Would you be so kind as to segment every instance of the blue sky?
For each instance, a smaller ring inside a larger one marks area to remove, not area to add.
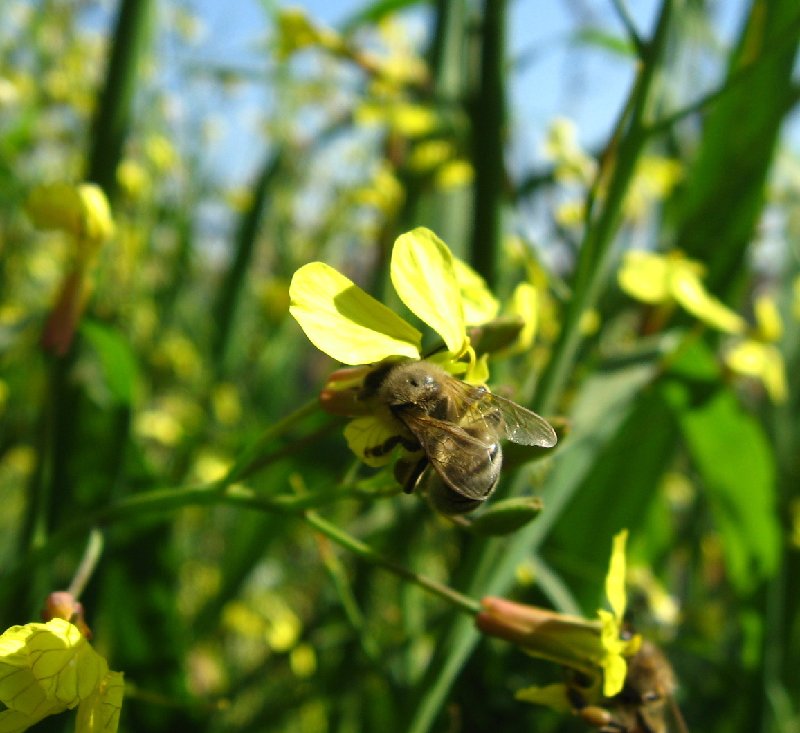
[[[512,58],[526,56],[531,60],[512,75],[510,84],[513,133],[527,166],[534,161],[549,123],[557,116],[569,116],[577,122],[582,143],[592,147],[599,146],[607,135],[627,94],[633,75],[632,61],[603,49],[579,47],[571,42],[579,21],[588,18],[598,27],[621,36],[622,30],[610,0],[510,0],[509,51]],[[195,0],[189,3],[203,20],[206,34],[197,50],[200,61],[204,58],[223,63],[259,66],[268,20],[265,5],[299,5],[318,21],[335,27],[365,5],[364,0],[297,0],[293,2],[265,2],[261,0]],[[743,0],[720,0],[715,6],[714,30],[722,50],[735,34],[745,4]],[[239,125],[258,119],[268,93],[262,85],[255,85],[234,98],[227,117],[240,117]],[[229,132],[223,155],[226,164],[239,173],[253,162],[252,150],[236,145],[236,138],[247,137]],[[629,0],[630,10],[639,28],[647,35],[660,4],[659,0]],[[698,84],[698,92],[713,81],[719,68]],[[413,15],[420,30],[424,28],[423,14],[418,11]]]

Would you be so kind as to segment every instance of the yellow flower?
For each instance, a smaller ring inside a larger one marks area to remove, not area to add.
[[[405,137],[414,138],[421,137],[435,131],[439,125],[439,118],[435,111],[429,106],[402,101],[394,101],[383,103],[368,101],[360,104],[355,110],[354,117],[356,123],[364,126],[375,125],[384,125],[392,131]]]
[[[106,660],[95,651],[77,627],[62,618],[55,618],[46,623],[33,623],[12,627],[0,636],[0,702],[5,707],[0,714],[0,732],[11,733],[22,731],[48,716],[78,707],[77,732],[82,733],[113,733],[117,728],[124,687],[121,673],[109,671]]]
[[[633,185],[630,186],[623,205],[625,216],[629,219],[636,221],[641,219],[653,203],[665,199],[675,187],[680,180],[683,170],[679,161],[661,156],[653,155],[645,155],[637,162]]]
[[[477,360],[466,331],[470,319],[496,312],[496,304],[478,276],[462,263],[458,264],[446,245],[430,230],[420,227],[398,237],[394,245],[390,267],[391,280],[398,295],[409,310],[441,337],[445,349],[429,358],[466,381],[478,383],[486,381],[488,374],[484,361]],[[422,359],[422,332],[358,287],[348,278],[321,261],[302,266],[294,275],[290,287],[290,311],[312,343],[335,360],[347,365],[371,365],[389,359]],[[370,456],[365,453],[397,433],[397,426],[388,416],[380,417],[358,409],[352,398],[371,366],[353,370],[341,370],[332,375],[320,399],[328,411],[357,417],[345,428],[345,435],[352,450],[371,466],[386,465],[392,455]]]
[[[630,249],[625,255],[617,278],[621,289],[632,297],[645,303],[663,305],[678,303],[688,312],[709,326],[728,333],[739,334],[744,332],[746,325],[742,318],[706,291],[700,280],[705,271],[700,263],[686,258],[676,251],[663,255]]]
[[[783,323],[774,300],[770,296],[763,295],[756,298],[754,305],[756,328],[752,335],[737,342],[726,351],[723,358],[726,364],[731,371],[742,376],[754,378],[760,380],[771,400],[776,403],[783,403],[788,398],[788,389],[785,366],[782,354],[776,345],[783,333]]]
[[[548,131],[544,147],[544,155],[554,162],[555,167],[554,171],[556,179],[562,182],[576,182],[588,185],[594,177],[596,172],[596,162],[584,152],[578,141],[577,127],[571,119],[558,117],[554,119]]]
[[[620,692],[624,684],[627,668],[626,659],[634,655],[640,646],[640,637],[627,638],[621,627],[626,605],[624,586],[625,566],[625,544],[628,530],[623,530],[614,537],[610,564],[605,586],[610,610],[598,610],[599,621],[593,621],[493,597],[484,598],[482,602],[483,609],[476,619],[477,627],[485,633],[516,643],[528,653],[591,676],[602,676],[602,696],[612,697]],[[561,710],[566,696],[566,687],[550,685],[545,688],[532,687],[517,692],[518,699],[550,705]]]
[[[36,186],[31,192],[26,203],[27,213],[36,227],[45,230],[60,230],[72,235],[78,246],[78,257],[82,260],[89,260],[104,242],[113,235],[114,225],[107,199],[102,190],[96,185],[87,183],[76,185],[63,183]]]
[[[340,51],[344,45],[341,38],[335,31],[316,26],[301,7],[288,7],[279,9],[276,17],[277,33],[277,40],[276,55],[279,60],[285,60],[296,52],[310,47],[317,46],[336,52]]]

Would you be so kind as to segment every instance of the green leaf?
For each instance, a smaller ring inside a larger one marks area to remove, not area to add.
[[[360,9],[353,15],[345,21],[342,27],[343,32],[351,32],[355,30],[359,27],[366,24],[376,24],[388,15],[398,12],[414,5],[421,4],[421,0],[377,0]]]
[[[98,357],[106,385],[115,402],[128,407],[132,402],[138,377],[138,368],[135,356],[129,344],[119,332],[112,328],[97,322],[84,321],[80,328],[81,334],[93,349]]]
[[[580,30],[573,36],[573,40],[576,44],[589,45],[609,51],[615,54],[629,59],[636,57],[636,48],[630,41],[623,37],[612,34],[600,28],[587,27]]]
[[[469,527],[470,531],[477,535],[488,536],[501,536],[510,534],[520,529],[538,517],[544,505],[539,497],[514,497],[495,503],[473,520]]]
[[[776,569],[780,547],[780,528],[776,513],[775,470],[771,448],[761,426],[753,416],[744,410],[731,390],[719,382],[694,382],[674,377],[664,384],[664,393],[677,415],[680,429],[696,468],[702,479],[717,527],[722,537],[727,569],[732,583],[742,593],[751,592],[759,582],[772,576]],[[698,345],[682,357],[684,361],[690,359],[713,363],[713,356],[704,346]]]

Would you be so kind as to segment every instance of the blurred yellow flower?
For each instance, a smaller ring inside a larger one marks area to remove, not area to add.
[[[26,210],[32,222],[37,228],[45,230],[59,230],[71,235],[78,246],[78,259],[86,262],[94,255],[101,245],[111,237],[114,231],[114,225],[109,205],[104,193],[97,185],[87,183],[75,185],[64,183],[56,183],[37,186],[30,192],[26,205]]]
[[[440,189],[446,190],[463,187],[471,184],[474,178],[474,170],[472,165],[468,160],[461,158],[457,158],[446,162],[438,168],[434,179],[436,186]]]
[[[623,210],[626,217],[633,220],[641,219],[653,203],[664,199],[669,195],[680,180],[683,173],[683,168],[679,161],[661,156],[653,155],[644,155],[637,162],[632,183],[629,187],[623,205]]]
[[[788,397],[788,387],[784,359],[776,343],[781,338],[783,331],[783,324],[774,299],[765,295],[757,296],[754,305],[754,313],[756,321],[756,329],[751,335],[736,342],[725,351],[723,357],[725,363],[730,370],[738,375],[758,379],[762,384],[773,403],[784,403]]]
[[[117,166],[116,175],[117,182],[123,194],[129,199],[133,201],[138,201],[147,196],[151,188],[151,182],[150,177],[141,164],[134,160],[130,159],[125,159]]]
[[[163,135],[155,134],[148,137],[144,142],[144,152],[150,163],[157,172],[162,173],[166,173],[174,169],[180,161],[179,156],[172,142]]]
[[[313,646],[307,643],[301,643],[292,649],[289,658],[290,667],[295,676],[304,679],[310,677],[316,672],[317,666],[317,657]]]
[[[353,191],[353,199],[359,204],[373,207],[386,216],[392,216],[397,212],[405,197],[405,192],[401,183],[394,173],[390,165],[384,161],[378,166],[369,182],[364,186]]]
[[[401,101],[381,103],[373,101],[366,101],[359,104],[354,113],[355,123],[366,126],[375,125],[384,125],[392,131],[405,137],[414,138],[426,135],[436,130],[439,124],[439,117],[431,107],[425,105]]]
[[[588,186],[595,176],[597,165],[594,159],[585,153],[578,142],[577,128],[574,122],[567,118],[559,117],[554,119],[549,128],[544,146],[544,155],[554,163],[554,174],[557,181],[564,182],[577,182]]]
[[[310,47],[317,46],[337,53],[342,50],[344,43],[340,36],[335,31],[317,26],[313,22],[301,7],[286,7],[279,10],[276,16],[276,42],[275,51],[278,61],[284,61],[296,52]]]
[[[738,334],[745,332],[746,324],[742,318],[706,291],[701,281],[704,270],[700,263],[686,258],[679,252],[671,252],[665,255],[638,250],[630,250],[625,253],[618,275],[618,281],[622,290],[632,297],[645,303],[663,305],[678,303],[688,312],[706,324],[723,332]]]

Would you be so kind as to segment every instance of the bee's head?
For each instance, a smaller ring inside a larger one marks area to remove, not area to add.
[[[378,395],[383,402],[392,409],[415,409],[429,414],[441,399],[442,387],[440,372],[439,368],[426,362],[409,362],[395,366],[387,372],[378,390]]]

